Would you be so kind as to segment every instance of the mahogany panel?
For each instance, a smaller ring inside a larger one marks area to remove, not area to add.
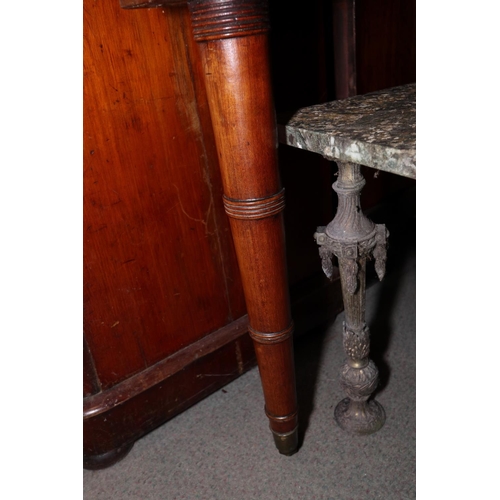
[[[362,94],[409,83],[416,82],[416,1],[395,0],[348,0],[355,4],[355,30],[357,94]],[[367,183],[362,193],[362,205],[364,209],[373,207],[388,197],[416,185],[414,180],[384,172],[374,173],[371,169],[363,168],[363,174]]]
[[[355,0],[357,87],[357,93],[362,94],[408,83],[416,82],[416,0]]]
[[[331,7],[323,0],[314,0],[304,9],[289,8],[282,2],[269,2],[271,29],[269,33],[272,84],[278,124],[284,125],[297,109],[334,99],[331,70]],[[311,155],[304,151],[280,144],[278,154],[281,180],[286,192],[286,208],[284,212],[289,284],[295,286],[319,272],[317,245],[311,236],[318,224],[327,223],[333,218],[334,212],[333,192],[330,185],[334,182],[331,164],[318,155]]]
[[[187,3],[187,0],[119,0],[120,6],[125,9],[149,8],[169,6],[178,5]]]
[[[231,236],[229,220],[225,212],[223,201],[223,189],[217,151],[207,95],[204,80],[204,69],[199,60],[199,50],[192,34],[193,30],[190,15],[186,15],[185,10],[179,9],[168,9],[166,19],[168,32],[173,33],[181,26],[182,38],[176,38],[172,43],[184,45],[188,55],[188,66],[190,73],[203,139],[204,160],[210,173],[210,178],[213,204],[219,238],[219,249],[224,267],[227,292],[231,313],[231,319],[236,319],[246,314],[246,306],[242,288],[242,284],[233,241]],[[189,81],[184,83],[189,86]]]
[[[356,49],[355,0],[332,0],[333,49],[335,65],[335,93],[336,99],[343,99],[357,94]]]
[[[84,2],[84,327],[100,385],[105,389],[199,339],[244,313],[242,289],[227,284],[238,282],[239,275],[232,249],[226,216],[223,211],[217,162],[206,145],[210,138],[208,109],[203,107],[203,83],[194,83],[200,71],[193,44],[187,7],[133,11],[122,11],[117,2]]]

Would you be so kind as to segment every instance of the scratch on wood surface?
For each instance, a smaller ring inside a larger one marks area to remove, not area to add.
[[[186,217],[191,220],[197,222],[202,223],[205,227],[205,231],[206,235],[210,235],[213,236],[213,232],[208,231],[208,221],[213,204],[213,200],[211,196],[210,203],[206,213],[206,219],[198,219],[191,216],[186,212],[182,204],[179,188],[176,184],[173,184],[177,192],[178,204],[181,210]],[[178,205],[174,205],[174,207],[176,206]]]
[[[176,203],[171,207],[167,210],[166,210],[165,214],[171,211],[180,204],[179,203],[178,201],[177,203]]]
[[[110,327],[113,328],[119,324],[119,321],[117,321]]]
[[[87,230],[90,234],[91,233],[97,232],[107,228],[107,224],[102,224],[97,228],[93,228],[92,224],[91,226],[90,224],[87,228]]]

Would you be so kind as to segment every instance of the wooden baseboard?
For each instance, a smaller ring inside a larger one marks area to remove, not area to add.
[[[83,424],[84,430],[84,467],[90,469],[103,468],[116,463],[116,451],[128,448],[138,439],[238,377],[256,364],[255,355],[252,342],[248,334],[248,318],[246,315],[210,334],[193,344],[107,390],[84,398]],[[328,282],[322,276],[318,275],[292,289],[292,308],[297,336],[327,322],[342,310],[342,302],[339,279]]]
[[[84,457],[88,463],[93,457],[102,456],[135,441],[145,434],[225,385],[239,376],[255,364],[255,355],[251,339],[248,335],[248,317],[244,316],[149,368],[129,378],[106,391],[84,398],[83,424],[84,428]]]
[[[146,369],[107,390],[84,399],[83,416],[84,420],[91,418],[108,411],[139,395],[143,391],[156,385],[170,378],[190,364],[201,358],[208,356],[228,344],[237,340],[248,331],[248,318],[246,315],[214,332]],[[241,360],[238,351],[239,345],[235,345],[235,361],[242,374]]]

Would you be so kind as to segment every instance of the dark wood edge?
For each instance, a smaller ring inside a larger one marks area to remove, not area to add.
[[[245,328],[238,337],[223,345],[218,349],[195,359],[169,377],[139,392],[134,396],[102,413],[96,414],[83,420],[83,452],[85,468],[104,468],[112,465],[113,461],[124,449],[143,436],[224,386],[245,372],[256,364],[255,353],[252,342]]]
[[[136,375],[131,377],[103,392],[84,398],[83,419],[88,419],[105,412],[135,397],[140,393],[170,377],[185,368],[185,366],[200,358],[204,357],[241,336],[248,331],[248,315],[240,317],[240,318],[159,362]]]
[[[83,463],[84,469],[91,470],[98,470],[109,467],[117,463],[126,457],[133,447],[136,442],[131,442],[117,448],[101,454],[92,456],[84,456]]]

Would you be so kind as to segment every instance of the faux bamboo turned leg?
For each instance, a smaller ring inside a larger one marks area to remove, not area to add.
[[[318,228],[315,238],[320,247],[320,254],[325,274],[330,277],[333,271],[331,259],[334,255],[338,258],[346,319],[343,328],[343,342],[347,359],[341,371],[341,384],[348,397],[340,402],[335,409],[335,418],[340,427],[354,434],[370,434],[381,428],[385,420],[385,413],[382,406],[377,402],[369,399],[378,384],[378,371],[374,363],[369,358],[369,329],[365,322],[365,294],[366,260],[375,257],[375,266],[379,279],[383,278],[385,271],[387,230],[384,225],[376,225],[362,214],[360,203],[360,193],[365,183],[358,164],[338,162],[339,168],[339,178],[332,188],[337,192],[339,201],[336,216],[328,226]]]
[[[250,324],[250,334],[254,341],[265,400],[265,409],[278,450],[284,454],[292,454],[297,448],[297,409],[292,340],[293,327],[289,305],[283,220],[284,192],[280,184],[277,161],[277,138],[268,59],[268,22],[267,1],[249,0],[196,0],[190,2],[194,35],[199,45],[205,72],[205,81],[218,152],[223,182],[225,208],[230,220],[235,247],[242,278]]]

